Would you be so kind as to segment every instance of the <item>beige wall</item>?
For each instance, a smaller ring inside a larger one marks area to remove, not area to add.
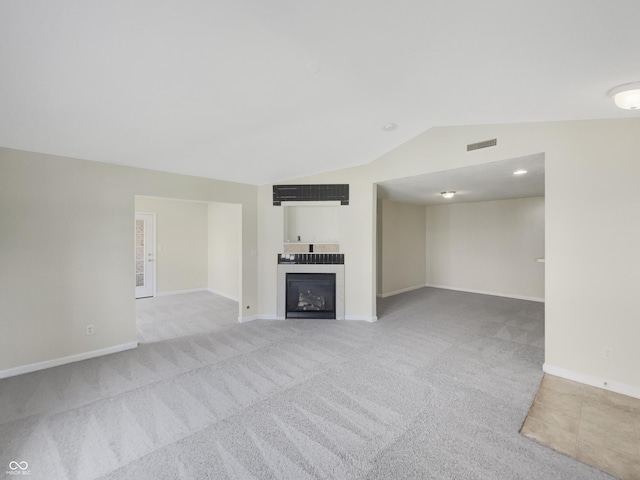
[[[638,183],[640,176],[640,119],[626,121],[588,122],[567,133],[562,143],[558,137],[552,156],[546,156],[546,359],[547,365],[594,378],[600,379],[599,387],[607,380],[609,388],[618,388],[619,382],[631,388],[618,390],[640,397],[640,350],[637,343],[640,338],[640,303],[637,298],[640,285],[640,235]],[[603,357],[603,348],[612,348],[613,356],[610,360]]]
[[[640,396],[640,349],[636,348],[640,332],[640,304],[636,301],[640,277],[640,224],[636,220],[640,205],[636,184],[640,174],[640,118],[610,120],[434,128],[365,166],[288,181],[292,183],[350,183],[351,205],[340,207],[338,226],[341,236],[341,250],[345,253],[346,317],[375,318],[376,224],[375,182],[544,152],[546,168],[545,227],[545,277],[546,369],[589,382]],[[0,369],[99,349],[135,340],[131,242],[135,194],[242,204],[242,270],[241,313],[246,317],[275,315],[276,254],[282,249],[283,209],[271,205],[271,185],[256,187],[31,153],[0,149],[0,301],[2,335],[0,339]],[[465,144],[498,137],[498,147],[466,153]],[[84,326],[91,321],[97,327],[95,336],[84,336]],[[611,348],[614,357],[605,359],[602,349]]]
[[[378,275],[380,279],[380,288],[377,293],[383,297],[425,286],[426,272],[426,206],[383,200],[378,203],[380,221],[378,228],[380,232],[378,248],[380,252],[380,260],[378,264]]]
[[[613,389],[640,397],[640,350],[636,347],[640,334],[640,306],[635,299],[640,281],[640,269],[629,267],[640,264],[640,223],[634,220],[640,207],[636,184],[640,174],[640,118],[625,119],[440,128],[434,128],[371,163],[374,180],[379,181],[543,152],[545,156],[545,366],[547,370],[589,383]],[[472,152],[465,152],[465,144],[498,137],[498,147]],[[613,358],[605,359],[602,352],[605,347],[613,348]]]
[[[350,206],[342,208],[341,249],[345,250],[346,316],[375,317],[376,214],[374,182],[540,153],[545,153],[546,177],[545,212],[545,277],[546,369],[585,381],[615,389],[640,396],[640,351],[636,344],[640,334],[640,306],[635,299],[640,281],[640,270],[631,266],[640,264],[640,223],[634,220],[640,207],[636,184],[640,174],[640,118],[608,120],[433,128],[365,166],[293,180],[287,183],[348,183],[352,186]],[[259,188],[259,233],[261,252],[259,262],[260,310],[265,316],[275,312],[275,255],[280,249],[282,221],[277,207],[271,206],[271,185]],[[465,144],[498,137],[498,147],[466,153]],[[604,347],[613,349],[613,358],[605,359],[602,354]]]
[[[302,243],[339,243],[338,218],[339,211],[340,206],[336,205],[327,206],[319,205],[308,206],[303,205],[301,206],[283,206],[284,222],[284,230],[283,239],[287,242],[296,242],[299,236]]]
[[[239,299],[240,292],[241,264],[241,244],[242,234],[241,229],[242,205],[219,203],[209,203],[208,208],[208,287],[211,291],[235,300]]]
[[[242,204],[242,253],[243,257],[242,290],[242,316],[251,317],[257,309],[257,222],[256,187],[252,186],[6,149],[0,150],[0,370],[113,347],[135,341],[135,310],[132,247],[135,195],[140,195]],[[85,336],[86,324],[94,324],[95,335]]]
[[[207,227],[207,203],[136,196],[135,203],[136,212],[156,213],[156,289],[159,294],[207,288],[207,264],[208,260]]]
[[[544,257],[544,197],[432,206],[426,208],[426,238],[427,264],[426,281],[427,285],[535,300],[544,299],[544,264],[536,262],[535,259]]]

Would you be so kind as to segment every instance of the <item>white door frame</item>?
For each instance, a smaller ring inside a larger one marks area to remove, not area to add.
[[[145,284],[148,277],[150,290],[140,294],[139,287],[136,287],[135,294],[135,298],[141,298],[156,297],[156,261],[157,257],[156,246],[156,214],[152,212],[135,211],[135,215],[134,220],[137,220],[139,216],[146,216],[150,217],[152,225],[151,232],[145,232],[145,249],[144,253],[145,265]],[[134,242],[134,269],[135,267],[135,240]],[[134,222],[134,240],[135,238],[135,221]]]

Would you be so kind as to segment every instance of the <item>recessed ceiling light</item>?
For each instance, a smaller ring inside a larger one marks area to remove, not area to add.
[[[528,170],[523,169],[519,169],[513,172],[514,175],[523,175],[529,172],[526,171]]]
[[[456,193],[455,191],[443,191],[445,192],[441,192],[441,194],[445,199],[449,199],[453,197]]]
[[[311,74],[318,74],[321,68],[320,64],[317,62],[311,61],[306,64],[306,71]]]
[[[640,82],[635,82],[618,86],[612,89],[608,93],[609,96],[614,99],[615,104],[620,108],[630,110],[636,110],[640,109]]]
[[[387,131],[392,131],[396,129],[397,128],[397,124],[393,123],[388,123],[383,126],[383,130],[389,132]]]

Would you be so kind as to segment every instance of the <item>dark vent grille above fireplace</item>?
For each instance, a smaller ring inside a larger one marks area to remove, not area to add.
[[[332,253],[319,253],[315,254],[309,253],[291,253],[289,254],[278,254],[278,264],[337,264],[339,265],[344,264],[344,254]]]
[[[349,205],[349,184],[312,184],[308,185],[273,185],[273,206],[280,206],[282,202],[291,201],[340,201],[342,205]]]

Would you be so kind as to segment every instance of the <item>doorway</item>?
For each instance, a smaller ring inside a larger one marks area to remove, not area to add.
[[[544,152],[525,156],[381,182],[377,186],[377,296],[385,298],[425,286],[544,302],[544,223],[545,167]],[[454,196],[444,196],[448,192]]]
[[[135,299],[139,298],[154,297],[156,292],[155,243],[155,213],[148,213],[136,212],[135,219]]]
[[[237,322],[239,315],[239,300],[241,292],[242,205],[161,197],[135,196],[135,213],[153,213],[154,227],[146,231],[153,231],[153,246],[149,252],[143,252],[142,246],[151,247],[146,241],[136,247],[136,271],[141,270],[142,265],[154,268],[153,295],[136,296],[136,326],[139,343],[148,343],[215,331]],[[136,224],[136,236],[143,226]],[[137,284],[145,278],[136,277]]]

